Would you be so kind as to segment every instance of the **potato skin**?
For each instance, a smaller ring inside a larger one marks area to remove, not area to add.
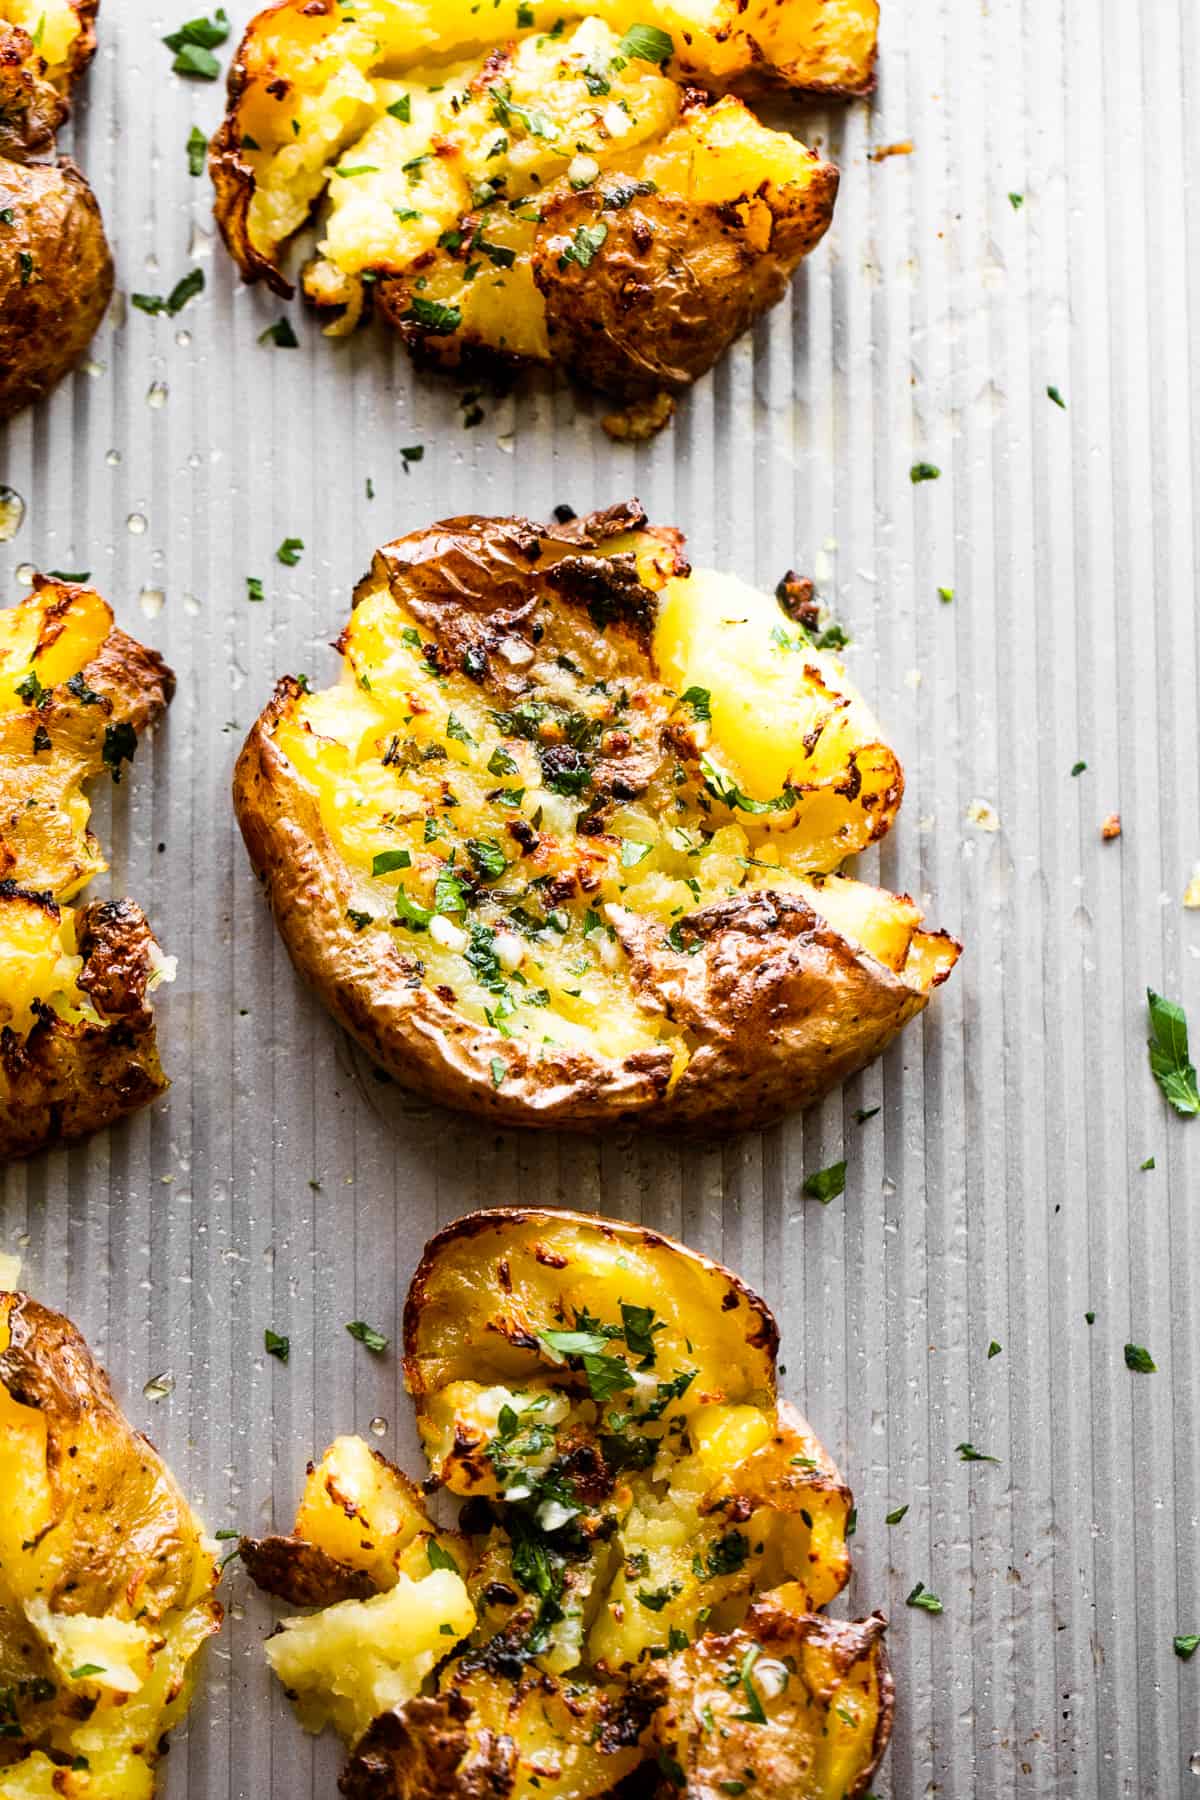
[[[533,1276],[540,1289],[541,1316],[557,1316],[556,1288],[584,1285],[599,1305],[600,1279],[589,1265],[589,1251],[625,1247],[657,1268],[664,1294],[688,1281],[694,1315],[688,1321],[697,1362],[705,1364],[704,1341],[714,1332],[706,1313],[715,1321],[720,1350],[697,1378],[701,1387],[723,1380],[726,1398],[774,1401],[779,1333],[769,1306],[743,1281],[723,1266],[660,1232],[624,1221],[559,1209],[504,1207],[465,1214],[429,1239],[409,1287],[403,1315],[404,1381],[420,1415],[429,1393],[467,1374],[478,1380],[483,1367],[494,1365],[496,1379],[527,1377],[537,1365],[537,1348],[531,1352],[511,1318]]]
[[[165,1734],[186,1712],[198,1651],[221,1623],[214,1548],[168,1468],[146,1438],[132,1430],[114,1398],[108,1379],[72,1322],[21,1292],[0,1292],[0,1513],[0,1554],[4,1569],[4,1607],[0,1611],[0,1643],[8,1705],[0,1790],[15,1793],[65,1793],[102,1800],[151,1792]],[[81,1687],[55,1651],[56,1634],[83,1627],[98,1650],[102,1640],[128,1656],[128,1633],[140,1631],[149,1664],[138,1686],[113,1694]]]
[[[753,248],[736,210],[662,195],[641,196],[617,211],[606,211],[598,190],[558,196],[548,204],[533,255],[534,278],[544,297],[552,358],[594,387],[628,400],[663,391],[681,393],[709,369],[760,314],[780,301],[799,262],[820,241],[831,221],[838,183],[838,170],[825,163],[795,216],[774,234],[769,253]],[[566,256],[578,231],[603,227],[608,235],[587,268]]]
[[[0,208],[13,212],[14,224],[0,234],[0,418],[8,418],[52,389],[85,353],[110,301],[115,275],[99,207],[82,171],[67,157],[54,164],[0,164]]]
[[[104,864],[94,839],[68,816],[67,803],[87,781],[103,771],[106,737],[112,727],[139,736],[162,716],[174,691],[175,677],[161,657],[111,625],[111,615],[97,595],[76,585],[41,581],[25,605],[41,609],[40,645],[47,655],[71,641],[79,617],[108,620],[108,632],[77,674],[85,700],[63,681],[48,690],[40,706],[0,712],[0,910],[10,899],[33,903],[57,921],[63,903]],[[0,1162],[75,1142],[145,1106],[168,1086],[158,1056],[147,988],[159,965],[157,945],[145,916],[133,900],[121,899],[86,905],[74,915],[75,938],[84,963],[76,982],[100,1018],[69,1020],[46,1008],[27,1033],[0,1028]],[[49,751],[37,752],[38,732],[49,738]]]
[[[640,1006],[685,1024],[696,1044],[690,1063],[672,1087],[673,1053],[661,1039],[618,1060],[563,1046],[553,1059],[464,1015],[421,979],[413,959],[382,931],[356,932],[348,922],[355,882],[322,823],[317,794],[278,746],[274,734],[302,697],[298,683],[285,679],[250,733],[234,773],[234,804],[253,866],[264,882],[281,934],[297,969],[382,1069],[425,1097],[502,1123],[585,1130],[619,1119],[663,1127],[696,1126],[715,1132],[754,1127],[814,1101],[875,1057],[929,997],[847,942],[796,895],[760,889],[682,917],[678,926],[698,951],[681,952],[630,913],[613,914]],[[543,644],[558,649],[560,621],[587,622],[584,577],[606,570],[604,604],[613,611],[629,607],[620,628],[600,633],[608,666],[635,682],[648,672],[648,623],[638,617],[637,580],[625,596],[622,566],[570,556],[571,538],[523,519],[451,519],[386,546],[375,566],[423,629],[434,632],[447,669],[458,669],[471,653],[487,665],[486,684],[505,706],[520,692],[520,677],[495,650],[507,631],[529,629],[535,608]],[[646,785],[636,742],[634,766],[596,774],[597,789]],[[498,1087],[492,1074],[496,1057],[505,1059],[505,1080]]]
[[[113,290],[113,264],[98,204],[83,173],[70,158],[33,162],[53,149],[55,132],[67,114],[64,95],[94,49],[94,0],[78,0],[74,7],[83,28],[72,45],[68,62],[50,80],[28,34],[16,26],[0,25],[0,211],[9,220],[0,231],[0,420],[8,418],[53,388],[84,354],[107,308]]]
[[[28,1034],[20,1037],[7,1028],[0,1032],[0,1162],[29,1156],[43,1149],[66,1147],[135,1112],[166,1090],[168,1084],[158,1057],[153,1015],[146,998],[147,983],[154,972],[152,952],[155,941],[141,909],[131,900],[92,903],[77,915],[78,941],[85,963],[77,980],[101,1014],[101,1023],[69,1022],[51,1013],[41,1017]]]

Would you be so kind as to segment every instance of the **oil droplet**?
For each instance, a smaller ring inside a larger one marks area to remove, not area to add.
[[[134,512],[127,516],[127,530],[134,535],[141,535],[145,533],[147,528],[147,521],[144,515],[138,512]]]
[[[169,1396],[175,1389],[175,1378],[172,1372],[166,1371],[152,1378],[143,1386],[143,1396],[149,1400],[156,1401]]]
[[[189,346],[192,340],[190,331],[181,328],[176,334],[175,341],[177,345],[182,348]]]
[[[152,586],[143,586],[140,592],[139,599],[142,612],[149,619],[155,618],[161,613],[165,600],[165,593],[163,589]]]
[[[145,257],[144,266],[147,272],[153,274],[158,272],[159,268],[159,263],[155,253],[150,253]]]
[[[151,385],[147,393],[147,403],[151,408],[160,409],[165,406],[168,395],[168,389],[166,383],[155,381]]]
[[[208,256],[211,252],[212,244],[212,234],[206,231],[198,223],[193,223],[189,248],[189,254],[192,259]]]
[[[23,498],[13,489],[4,485],[0,485],[0,542],[9,542],[15,537],[24,520],[26,508]]]
[[[33,564],[28,562],[23,562],[16,568],[16,581],[23,586],[32,587],[37,572]]]
[[[183,604],[185,613],[189,616],[195,617],[199,615],[201,608],[199,603],[195,596],[188,594],[185,596]]]
[[[377,1415],[369,1421],[369,1428],[372,1434],[378,1437],[384,1436],[388,1429],[388,1420],[381,1415]]]
[[[115,448],[109,450],[106,455],[105,461],[108,466],[115,467],[120,465],[122,460],[121,452]]]

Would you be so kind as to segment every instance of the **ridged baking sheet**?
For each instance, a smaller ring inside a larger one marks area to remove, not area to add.
[[[4,1176],[0,1249],[22,1249],[28,1285],[73,1316],[107,1360],[122,1394],[218,1527],[288,1519],[305,1461],[336,1432],[388,1421],[380,1446],[412,1463],[416,1449],[395,1357],[371,1358],[342,1328],[361,1317],[392,1333],[417,1250],[434,1226],[479,1203],[564,1202],[645,1220],[724,1258],[767,1294],[783,1324],[787,1386],[843,1462],[859,1500],[851,1610],[887,1609],[899,1699],[894,1746],[873,1790],[884,1800],[1200,1795],[1200,1667],[1172,1655],[1173,1633],[1200,1630],[1197,1536],[1200,1507],[1200,1126],[1168,1115],[1146,1068],[1144,987],[1184,999],[1200,1038],[1200,915],[1181,906],[1200,843],[1196,500],[1200,475],[1200,13],[1188,0],[888,0],[876,103],[796,115],[844,169],[835,227],[784,303],[684,404],[675,430],[640,450],[610,445],[590,403],[536,384],[466,431],[455,390],[419,379],[381,337],[330,345],[292,308],[298,351],[257,345],[281,306],[239,286],[211,234],[208,183],[186,172],[188,128],[216,124],[220,90],[174,77],[159,38],[197,6],[108,0],[73,142],[104,203],[124,291],[163,291],[197,265],[208,287],[176,320],[119,311],[97,338],[94,365],[0,434],[0,476],[29,502],[23,531],[0,549],[0,585],[15,598],[18,564],[90,570],[125,626],[164,650],[181,679],[167,725],[99,815],[116,891],[141,898],[180,971],[159,1009],[170,1096],[127,1127]],[[227,798],[240,737],[283,669],[327,678],[352,585],[377,544],[439,514],[604,504],[629,493],[689,531],[695,556],[770,584],[790,565],[810,572],[856,642],[848,658],[903,751],[908,799],[877,868],[967,941],[959,973],[885,1059],[805,1119],[711,1147],[610,1135],[587,1142],[498,1134],[413,1104],[377,1080],[295,981],[247,867]],[[336,1749],[304,1740],[259,1656],[271,1610],[231,1570],[227,1629],[210,1653],[203,1695],[169,1759],[169,1800],[333,1800]],[[804,1174],[846,1155],[847,1194],[826,1208],[800,1197]],[[940,1618],[904,1606],[918,1579],[944,1600]],[[266,1324],[291,1335],[288,1367],[262,1355]],[[1156,1377],[1124,1368],[1125,1341],[1151,1348]],[[307,546],[295,570],[272,560],[285,535]],[[910,483],[918,458],[941,466],[940,482]],[[405,475],[398,448],[418,441],[426,458]],[[968,822],[975,801],[994,808],[995,831]],[[1099,822],[1115,810],[1124,835],[1104,843]],[[962,1440],[1002,1460],[964,1465]],[[263,578],[267,603],[247,603],[246,576]],[[165,1374],[174,1391],[152,1401],[142,1385]]]

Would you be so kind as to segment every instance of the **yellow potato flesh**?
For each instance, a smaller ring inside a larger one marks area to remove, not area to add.
[[[440,1569],[415,1582],[403,1574],[389,1590],[363,1601],[341,1601],[308,1617],[284,1621],[283,1630],[265,1645],[268,1662],[285,1687],[296,1696],[297,1713],[308,1730],[319,1731],[331,1723],[352,1744],[379,1714],[414,1697],[435,1665],[473,1627],[475,1616],[462,1577]]]
[[[74,951],[73,915],[68,910],[59,918],[42,906],[19,895],[0,895],[0,1024],[20,1033],[28,1032],[34,1021],[33,1003],[37,1001],[54,1007],[62,1015],[77,1009],[81,999],[75,981],[83,961]]]
[[[17,1694],[31,1737],[60,1754],[58,1763],[36,1748],[0,1770],[1,1800],[151,1800],[160,1739],[187,1713],[197,1653],[217,1626],[210,1597],[215,1578],[213,1548],[154,1453],[143,1449],[105,1397],[92,1412],[59,1416],[21,1402],[0,1382],[0,1689]],[[107,1459],[130,1474],[111,1500],[99,1491],[104,1480],[93,1472]],[[177,1570],[163,1595],[154,1590],[158,1572],[151,1558],[123,1546],[154,1545],[158,1563]],[[11,1347],[10,1313],[17,1297],[0,1294],[0,1354]],[[81,1569],[73,1524],[96,1532],[95,1548]],[[100,1532],[88,1509],[99,1506],[113,1514],[109,1532]],[[31,1703],[25,1698],[31,1678],[48,1685],[48,1698]],[[114,1586],[119,1590],[104,1612],[87,1610]],[[126,1579],[116,1571],[125,1555],[138,1572]]]
[[[465,953],[470,920],[460,911],[443,937],[392,923],[399,898],[432,911],[451,850],[461,864],[472,840],[500,847],[515,881],[521,866],[506,835],[507,817],[537,818],[549,870],[588,870],[589,891],[558,908],[564,928],[522,943],[506,939],[520,964],[505,1028],[535,1039],[545,1056],[576,1047],[616,1059],[667,1043],[680,1070],[688,1048],[669,1018],[640,1004],[605,924],[604,905],[613,902],[663,924],[745,891],[768,887],[802,897],[840,935],[922,990],[947,966],[945,946],[907,963],[921,915],[909,900],[840,878],[814,880],[883,833],[900,803],[900,765],[837,658],[812,649],[772,602],[739,581],[703,572],[664,583],[643,540],[614,543],[614,554],[639,543],[646,581],[662,590],[651,652],[660,677],[678,694],[702,688],[711,698],[711,734],[703,755],[721,792],[769,805],[794,780],[797,791],[779,812],[701,806],[661,786],[613,809],[605,838],[580,839],[574,826],[586,803],[549,792],[533,743],[514,738],[497,723],[492,697],[457,670],[438,677],[424,654],[422,636],[393,594],[383,585],[362,595],[346,630],[344,680],[332,690],[300,697],[276,727],[275,742],[318,797],[323,824],[355,881],[354,912],[418,948],[429,986],[448,985],[465,1015],[486,1022],[497,1000]],[[373,875],[376,857],[391,852],[408,858],[404,866]],[[498,789],[519,797],[508,811],[494,799]],[[414,747],[407,763],[393,754],[396,743]]]
[[[0,0],[0,21],[19,26],[33,38],[47,66],[47,76],[56,82],[65,75],[67,62],[80,30],[79,20],[68,0]]]

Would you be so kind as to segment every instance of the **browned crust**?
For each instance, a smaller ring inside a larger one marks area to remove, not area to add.
[[[76,916],[77,948],[84,961],[77,983],[100,1015],[100,1023],[66,1022],[46,1008],[27,1035],[0,1030],[0,1162],[77,1141],[141,1108],[169,1086],[159,1061],[147,987],[156,967],[156,941],[141,908],[131,899],[87,904]],[[98,700],[86,705],[63,683],[51,691],[43,705],[6,721],[0,731],[0,773],[22,759],[24,734],[43,728],[50,737],[71,740],[68,754],[81,760],[92,774],[100,773],[106,726],[127,723],[139,737],[162,717],[175,691],[175,675],[160,655],[114,626],[81,673],[83,684]],[[35,586],[56,595],[42,627],[43,647],[60,628],[82,586],[35,577]],[[9,818],[0,803],[0,875],[19,865],[23,812],[18,781],[16,812]],[[0,885],[10,892],[24,892],[10,881]],[[48,895],[41,898],[57,914],[58,908]]]
[[[544,1226],[550,1233],[557,1224],[592,1227],[601,1238],[652,1250],[667,1251],[694,1266],[700,1266],[738,1294],[759,1322],[750,1341],[775,1365],[780,1341],[777,1322],[767,1303],[737,1275],[723,1265],[667,1235],[638,1224],[565,1209],[508,1207],[479,1210],[464,1215],[438,1231],[426,1244],[406,1296],[402,1327],[405,1386],[416,1402],[427,1390],[421,1367],[418,1338],[427,1310],[435,1268],[449,1245],[506,1232],[519,1225]]]
[[[287,677],[249,735],[234,772],[234,806],[253,866],[265,883],[277,925],[297,970],[311,982],[337,1021],[353,1034],[380,1067],[419,1094],[508,1124],[585,1128],[618,1112],[634,1113],[657,1106],[669,1083],[669,1054],[651,1057],[649,1067],[608,1065],[579,1053],[562,1057],[554,1066],[539,1064],[511,1039],[507,1044],[510,1074],[501,1090],[491,1080],[491,1059],[507,1047],[497,1031],[466,1018],[431,991],[414,985],[413,965],[383,930],[351,931],[345,920],[352,893],[351,882],[323,825],[317,799],[273,742],[273,726],[300,688]]]
[[[46,1008],[29,1033],[21,1037],[7,1027],[0,1031],[0,1162],[30,1155],[45,1148],[67,1146],[135,1112],[165,1091],[168,1083],[159,1062],[153,1016],[145,991],[154,971],[153,936],[141,909],[131,899],[92,903],[77,914],[78,945],[85,962],[78,981],[101,1015],[100,1023],[68,1023]]]
[[[613,919],[642,1006],[661,1012],[690,1035],[691,1061],[672,1088],[672,1051],[665,1043],[616,1062],[575,1050],[541,1061],[519,1040],[468,1019],[422,983],[411,953],[402,952],[385,927],[354,932],[346,922],[355,884],[322,823],[318,798],[275,743],[274,728],[300,695],[299,685],[286,677],[249,734],[234,773],[234,805],[252,863],[263,882],[292,962],[383,1070],[425,1097],[504,1123],[585,1130],[615,1118],[718,1132],[756,1127],[813,1102],[874,1058],[929,1000],[864,951],[855,950],[798,897],[759,889],[682,918],[678,926],[694,955],[671,949],[658,926],[626,912]],[[469,649],[487,658],[494,638],[528,629],[536,605],[548,631],[558,608],[579,602],[554,572],[570,559],[570,546],[524,518],[444,520],[384,547],[375,557],[374,577],[388,581],[417,621],[435,633],[449,668]],[[645,630],[635,618],[619,619],[606,638],[634,671],[645,667]],[[601,794],[638,771],[615,765],[595,783]],[[488,663],[498,686],[521,680],[498,659]],[[506,1066],[501,1087],[491,1077],[496,1058]],[[584,520],[577,532],[607,528]]]
[[[70,0],[71,8],[75,14],[80,27],[79,33],[72,44],[68,60],[56,78],[56,83],[63,93],[69,93],[92,59],[96,46],[96,35],[95,22],[100,0]]]
[[[241,1561],[256,1586],[264,1592],[300,1607],[324,1607],[349,1599],[362,1600],[370,1597],[380,1590],[367,1572],[342,1563],[315,1544],[295,1536],[271,1535],[260,1539],[241,1537],[238,1547]]]
[[[533,276],[544,299],[551,357],[589,385],[630,401],[660,392],[681,393],[708,371],[759,315],[782,300],[798,263],[816,246],[831,222],[839,179],[836,167],[819,162],[797,211],[778,220],[766,251],[752,245],[739,210],[656,194],[640,197],[616,211],[604,210],[604,184],[582,192],[557,195],[545,208],[533,251]],[[578,230],[605,228],[604,243],[586,268],[566,255]]]
[[[350,1800],[445,1800],[501,1800],[513,1785],[506,1758],[500,1753],[501,1766],[490,1771],[486,1765],[464,1768],[472,1740],[466,1727],[473,1709],[463,1696],[453,1691],[431,1698],[417,1698],[375,1720],[357,1746],[339,1780],[339,1791]]]
[[[11,416],[53,388],[84,354],[106,310],[113,288],[113,264],[98,204],[84,175],[68,157],[53,164],[22,164],[0,159],[0,207],[13,214],[13,223],[0,234],[0,420]]]
[[[19,27],[0,24],[0,156],[21,163],[52,149],[56,132],[68,114],[67,102],[44,76],[44,65],[27,33]]]
[[[151,1619],[159,1619],[190,1592],[201,1531],[179,1487],[147,1438],[133,1431],[113,1396],[109,1379],[71,1321],[22,1293],[0,1294],[0,1314],[7,1318],[10,1343],[0,1355],[0,1383],[16,1403],[40,1413],[46,1428],[45,1471],[53,1499],[53,1523],[33,1542],[20,1547],[47,1586],[44,1595],[55,1610],[101,1614],[126,1606],[141,1607]],[[213,1606],[213,1630],[220,1621],[220,1608]]]
[[[862,1800],[890,1742],[895,1703],[894,1682],[885,1645],[886,1619],[878,1611],[857,1622],[831,1618],[821,1613],[794,1614],[768,1596],[753,1605],[743,1627],[726,1635],[707,1633],[660,1671],[653,1671],[642,1680],[650,1701],[658,1702],[650,1732],[669,1751],[686,1749],[675,1730],[688,1730],[679,1714],[691,1714],[692,1678],[698,1663],[711,1667],[731,1658],[738,1663],[750,1641],[781,1656],[794,1655],[799,1644],[816,1643],[827,1651],[840,1680],[857,1664],[869,1659],[875,1669],[879,1701],[870,1755],[848,1788],[839,1790],[839,1800]],[[770,1749],[764,1746],[756,1761],[758,1776],[755,1789],[773,1800],[786,1800],[794,1791],[787,1769],[772,1770]],[[708,1781],[693,1782],[694,1771],[684,1766],[685,1793],[711,1800],[715,1791]],[[682,1789],[665,1778],[656,1789],[655,1800],[667,1800]],[[732,1743],[728,1752],[731,1762],[739,1753]]]

